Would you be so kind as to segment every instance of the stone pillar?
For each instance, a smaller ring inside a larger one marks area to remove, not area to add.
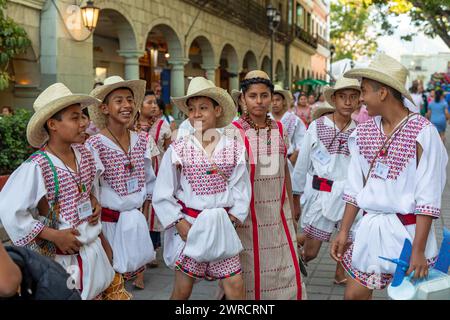
[[[230,93],[233,89],[238,90],[239,90],[240,85],[239,80],[239,70],[232,70],[228,71],[233,75],[231,77],[230,75],[229,84],[230,88],[229,89]]]
[[[185,95],[185,86],[184,71],[184,67],[189,61],[189,59],[183,58],[173,58],[167,62],[172,66],[171,73],[171,82],[170,95],[173,97],[179,97]],[[182,116],[176,106],[172,104],[172,114],[176,120],[183,119]]]
[[[216,66],[202,65],[201,64],[202,69],[204,69],[205,70],[207,79],[211,80],[212,81],[217,85],[216,82],[216,72],[217,68]]]
[[[144,55],[144,51],[138,50],[118,50],[117,53],[122,57],[125,59],[125,80],[135,80],[139,79],[139,58],[143,56]]]

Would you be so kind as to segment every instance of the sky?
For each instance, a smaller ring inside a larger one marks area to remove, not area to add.
[[[405,41],[400,39],[401,36],[408,34],[411,30],[418,31],[411,23],[411,19],[406,15],[403,15],[397,18],[400,22],[399,26],[393,36],[387,36],[379,37],[377,41],[378,45],[378,49],[399,60],[402,54],[420,53],[421,54],[435,54],[441,52],[450,52],[450,50],[442,40],[438,37],[433,39],[420,32],[412,41]]]

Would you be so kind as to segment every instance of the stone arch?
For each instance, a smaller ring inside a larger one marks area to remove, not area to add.
[[[154,35],[159,38],[163,37],[167,44],[171,59],[184,59],[185,57],[182,44],[182,39],[177,32],[173,27],[166,23],[165,19],[163,23],[154,23],[152,27],[149,30],[147,34],[147,38],[145,42],[144,49],[147,49],[147,43],[149,39]]]
[[[215,61],[215,55],[213,47],[207,37],[200,35],[193,39],[189,44],[188,50],[186,54],[189,60],[185,67],[185,75],[189,78],[195,76],[204,76],[209,79],[215,82],[215,76],[217,64],[216,66]]]
[[[286,74],[285,76],[285,72],[282,61],[280,60],[278,60],[276,65],[275,74],[275,83],[281,83],[280,85],[284,86],[282,84],[284,81]]]
[[[244,71],[248,72],[254,70],[255,70],[258,68],[256,55],[255,55],[253,51],[249,50],[250,51],[247,51],[244,57],[242,66],[244,70]]]
[[[100,12],[98,23],[93,35],[93,64],[95,71],[95,81],[102,81],[107,77],[113,75],[119,75],[126,79],[139,79],[139,66],[137,61],[144,53],[138,49],[138,39],[135,28],[130,19],[125,16],[126,12],[120,5],[109,3],[103,6]]]
[[[264,56],[264,57],[261,64],[261,70],[265,71],[269,76],[271,72],[271,67],[270,58],[268,56]]]
[[[233,89],[239,89],[239,61],[236,49],[228,43],[223,46],[221,51],[219,63],[220,73],[220,85],[221,87],[230,91]]]

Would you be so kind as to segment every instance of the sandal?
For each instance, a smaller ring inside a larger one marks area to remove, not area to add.
[[[133,284],[134,287],[138,289],[143,290],[145,289],[145,285],[143,281],[135,279],[132,284]]]

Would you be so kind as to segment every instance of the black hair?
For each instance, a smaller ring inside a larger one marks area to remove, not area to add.
[[[117,88],[108,93],[103,100],[103,103],[107,105],[109,104],[109,99],[112,93],[118,90],[122,90],[125,89],[130,91],[133,97],[134,97],[134,93],[132,89],[128,87],[121,87]]]
[[[153,90],[146,90],[144,96],[144,97],[153,95],[156,96]]]
[[[240,86],[241,90],[245,95],[246,91],[248,91],[251,85],[258,84],[265,84],[270,90],[273,95],[274,91],[274,86],[272,82],[268,79],[263,78],[259,77],[254,77],[256,78],[244,79],[242,82],[241,80]]]
[[[189,101],[194,100],[200,98],[206,98],[212,101],[213,107],[219,106],[219,103],[215,100],[212,98],[205,96],[194,96],[196,97],[192,97],[188,99],[187,98],[186,105],[189,105]]]
[[[89,120],[90,118],[90,114],[89,116],[88,108],[84,108],[83,110],[82,108],[82,112]]]
[[[443,94],[443,91],[441,90],[436,90],[435,93],[435,102],[438,103],[439,103]]]
[[[160,110],[164,113],[165,111],[165,104],[163,100],[159,98],[158,100],[157,98],[157,104]]]
[[[44,124],[44,128],[46,131],[48,135],[50,133],[47,125],[47,121],[51,119],[57,120],[58,121],[62,121],[62,115],[65,109],[65,108],[52,115]]]
[[[414,94],[418,93],[418,89],[419,83],[417,80],[414,80],[412,83],[412,85],[410,89],[410,92]]]
[[[380,91],[378,90],[382,87],[386,87],[390,92],[394,98],[395,99],[400,102],[403,103],[403,98],[402,93],[401,93],[397,90],[389,86],[375,80],[370,79],[366,79],[369,80],[370,85],[374,91]]]
[[[278,95],[281,96],[283,100],[286,100],[283,94],[282,94],[278,92],[274,92],[273,96],[274,95]]]

